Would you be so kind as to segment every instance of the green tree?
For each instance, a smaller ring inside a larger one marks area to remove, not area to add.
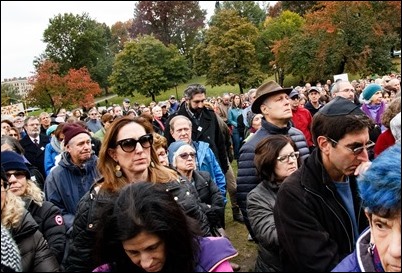
[[[284,11],[279,16],[274,18],[268,17],[267,18],[262,27],[260,32],[260,36],[257,43],[257,58],[259,59],[263,71],[270,74],[275,74],[275,79],[282,87],[285,77],[286,70],[284,64],[275,59],[274,55],[271,51],[276,41],[278,41],[292,37],[299,32],[304,24],[304,19],[296,13],[289,11]]]
[[[109,27],[105,24],[101,24],[91,19],[87,13],[80,15],[74,15],[71,13],[66,13],[63,15],[59,14],[53,18],[49,20],[49,26],[44,32],[43,37],[43,41],[47,43],[45,51],[45,59],[52,60],[60,65],[60,75],[66,75],[70,69],[78,69],[86,67],[91,74],[92,78],[99,83],[102,88],[107,88],[108,84],[107,79],[111,72],[111,68],[113,61],[113,56],[109,48],[111,36]]]
[[[153,35],[165,45],[174,44],[187,59],[190,66],[194,46],[198,33],[204,26],[206,11],[201,9],[198,1],[137,1],[134,12],[134,19],[132,27],[130,31],[131,37],[135,38],[139,35]]]
[[[282,11],[288,10],[289,11],[296,13],[301,16],[303,16],[310,11],[316,9],[317,1],[278,1],[277,4],[281,7]]]
[[[86,108],[94,106],[94,97],[100,94],[101,90],[98,84],[91,79],[89,73],[86,68],[75,69],[71,69],[63,76],[60,75],[60,69],[58,64],[48,60],[42,63],[38,68],[34,76],[30,78],[29,83],[33,85],[33,90],[30,91],[27,97],[29,97],[31,103],[45,109],[50,107],[55,114],[60,108],[69,108],[73,106],[79,105]]]
[[[152,36],[148,35],[138,37],[134,40],[126,42],[123,51],[117,54],[110,80],[113,90],[120,96],[134,96],[135,92],[142,94],[155,100],[156,96],[160,94],[161,91],[165,91],[176,86],[178,83],[185,82],[190,78],[190,71],[187,65],[185,58],[180,54],[178,49],[173,45],[166,47],[163,43]]]
[[[259,86],[266,76],[260,71],[260,67],[256,58],[255,43],[258,37],[258,29],[246,19],[239,16],[236,11],[223,9],[216,14],[213,19],[214,23],[206,31],[205,41],[199,45],[196,51],[197,55],[194,59],[196,63],[199,59],[203,59],[202,63],[194,65],[199,69],[205,69],[206,75],[206,83],[212,86],[221,85],[238,85],[240,93],[243,93],[244,88]],[[199,75],[203,71],[197,71]]]
[[[258,28],[262,23],[265,19],[266,15],[265,11],[262,9],[256,1],[222,1],[222,5],[220,5],[220,9],[230,9],[235,10],[238,14],[240,16],[248,19],[251,23]]]

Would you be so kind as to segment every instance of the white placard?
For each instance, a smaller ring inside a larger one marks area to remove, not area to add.
[[[348,75],[349,74],[346,73],[342,74],[334,75],[334,82],[335,82],[339,79],[343,81],[349,81],[348,79]]]

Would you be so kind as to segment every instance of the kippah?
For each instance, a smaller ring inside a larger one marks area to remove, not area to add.
[[[349,100],[344,98],[340,96],[337,96],[328,103],[318,111],[320,113],[326,116],[341,116],[353,114],[354,115],[362,115],[366,114],[360,109],[360,107]]]

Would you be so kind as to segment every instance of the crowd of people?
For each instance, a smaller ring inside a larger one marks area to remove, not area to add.
[[[208,97],[205,85],[189,84],[179,101],[172,95],[168,100],[145,105],[131,102],[128,98],[101,111],[96,106],[89,109],[61,109],[56,115],[44,112],[37,116],[1,117],[1,174],[2,272],[44,272],[55,271],[78,272],[147,271],[224,272],[241,270],[241,266],[231,260],[239,254],[225,231],[226,224],[225,207],[230,203],[233,220],[245,225],[250,235],[246,239],[256,244],[258,251],[254,270],[258,272],[305,271],[401,271],[401,142],[401,76],[388,75],[374,80],[339,80],[286,88],[271,80],[243,94],[225,93],[217,97]],[[238,165],[235,173],[232,164]]]

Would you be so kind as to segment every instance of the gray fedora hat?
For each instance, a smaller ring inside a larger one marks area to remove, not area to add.
[[[271,95],[280,92],[285,92],[288,96],[293,89],[291,88],[282,88],[279,84],[274,81],[269,81],[258,88],[256,92],[256,98],[251,107],[253,113],[257,114],[261,113],[260,107],[267,97]]]

